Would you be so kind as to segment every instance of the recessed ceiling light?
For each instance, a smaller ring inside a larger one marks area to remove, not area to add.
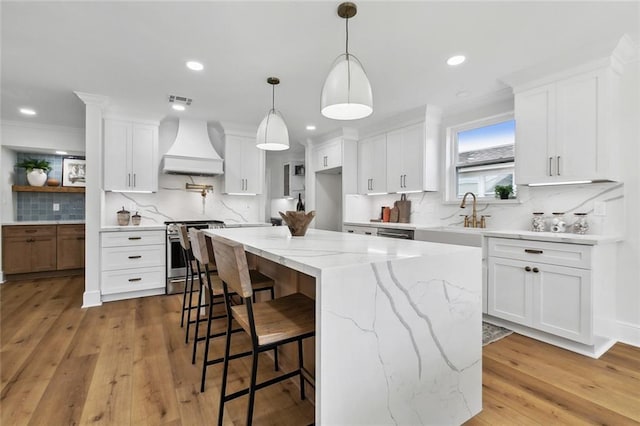
[[[188,61],[187,63],[186,61],[186,66],[190,69],[196,71],[200,71],[204,69],[204,67],[202,63],[195,61]]]
[[[174,110],[179,111],[184,111],[186,109],[185,106],[178,104],[173,104],[172,107]]]
[[[461,64],[466,61],[466,57],[462,55],[451,56],[447,61],[447,64],[451,66],[456,66]]]
[[[36,111],[30,108],[21,108],[20,107],[19,112],[25,115],[33,116],[36,115]]]
[[[61,155],[66,155],[69,153],[65,151],[55,151],[56,154]]]
[[[306,131],[307,130],[311,131],[316,130],[316,126],[314,125],[307,125],[306,127]]]
[[[460,98],[464,98],[469,96],[469,93],[470,92],[462,90],[464,91],[457,92],[456,95],[456,96]]]

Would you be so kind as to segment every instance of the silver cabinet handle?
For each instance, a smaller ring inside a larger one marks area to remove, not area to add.
[[[134,172],[133,177],[133,186],[136,187],[136,175]]]
[[[552,176],[552,159],[553,161],[552,157],[549,157],[549,176]]]
[[[560,158],[562,157],[558,156],[557,157],[557,164],[556,173],[559,177],[561,175],[560,170]]]
[[[132,174],[128,173],[127,186],[131,186],[131,175]]]
[[[402,189],[403,185],[402,174],[401,176],[400,174],[400,186]]]

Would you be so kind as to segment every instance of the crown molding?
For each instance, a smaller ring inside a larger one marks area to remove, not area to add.
[[[95,105],[104,108],[108,104],[109,98],[106,96],[77,91],[73,92],[87,105]]]

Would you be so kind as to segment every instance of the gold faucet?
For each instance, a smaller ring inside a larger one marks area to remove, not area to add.
[[[477,200],[476,195],[472,192],[466,192],[463,197],[460,208],[465,208],[466,204],[466,199],[468,195],[471,195],[473,198],[473,200],[471,222],[469,220],[468,216],[465,216],[464,227],[471,227],[475,228],[478,227],[477,215],[476,204]]]

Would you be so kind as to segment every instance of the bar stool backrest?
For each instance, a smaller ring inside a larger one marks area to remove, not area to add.
[[[253,292],[247,260],[243,245],[214,234],[212,238],[215,259],[220,279],[230,287],[231,291],[235,292],[244,298],[250,298],[253,294]]]
[[[179,239],[181,245],[183,249],[188,251],[190,249],[190,245],[189,238],[187,230],[187,226],[183,224],[181,224],[177,226]]]
[[[203,266],[208,265],[209,261],[209,257],[206,245],[205,237],[203,232],[195,228],[190,228],[188,232],[189,232],[189,238],[193,254],[197,261]]]

